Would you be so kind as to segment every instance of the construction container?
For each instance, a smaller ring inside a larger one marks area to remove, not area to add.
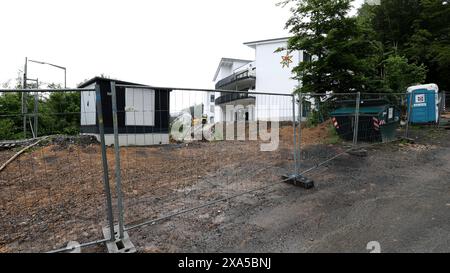
[[[359,111],[358,136],[358,141],[379,142],[384,142],[393,140],[396,138],[395,133],[400,121],[400,109],[385,100],[375,100],[362,100],[360,104]],[[333,124],[338,134],[342,139],[352,141],[354,136],[356,105],[351,106],[350,101],[341,102],[342,106],[331,113]]]
[[[411,86],[407,90],[407,97],[408,113],[411,113],[410,123],[417,124],[437,123],[439,120],[439,104],[440,99],[438,86],[435,84],[428,84],[424,85]],[[409,101],[412,97],[412,102]]]

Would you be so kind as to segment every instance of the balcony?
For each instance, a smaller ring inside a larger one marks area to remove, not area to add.
[[[238,90],[236,91],[248,90],[255,86],[256,78],[256,73],[255,68],[250,68],[243,71],[237,72],[217,82],[216,86],[215,87],[216,89],[229,90]]]
[[[226,93],[216,99],[215,102],[216,105],[219,105],[235,101],[240,100],[247,100],[247,99],[252,101],[256,100],[254,96],[249,96],[249,94],[244,92],[242,93]]]

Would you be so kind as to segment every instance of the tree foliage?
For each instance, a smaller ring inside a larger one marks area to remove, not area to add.
[[[425,80],[427,71],[426,67],[423,65],[418,66],[413,64],[408,63],[407,58],[396,55],[392,55],[394,56],[389,56],[385,62],[385,87],[388,91],[397,93],[404,92],[409,86],[422,83]]]
[[[339,92],[349,92],[369,86],[371,81],[365,75],[375,70],[370,59],[375,57],[378,45],[366,39],[358,26],[356,18],[348,17],[347,14],[350,8],[350,0],[332,0],[328,1],[318,0],[296,1],[296,7],[292,9],[294,15],[287,21],[287,26],[294,35],[288,42],[288,49],[293,50],[302,50],[313,56],[312,62],[303,62],[293,69],[297,79],[302,81],[301,92],[307,92],[324,93],[328,91]]]
[[[297,78],[303,82],[298,92],[326,93],[330,91],[338,93],[347,92],[403,92],[411,84],[430,82],[436,83],[443,89],[450,90],[450,27],[450,4],[440,0],[381,0],[381,5],[363,5],[356,16],[348,16],[351,6],[351,0],[288,0],[282,3],[294,4],[291,17],[286,24],[293,36],[289,39],[288,50],[302,50],[315,57],[309,62],[302,62],[292,70]]]
[[[5,93],[2,95],[0,95],[0,132],[1,130],[0,137],[2,139],[12,139],[17,138],[21,136],[22,121],[21,110],[21,93]]]
[[[450,5],[448,1],[436,0],[382,0],[380,6],[374,6],[373,11],[374,15],[371,21],[373,29],[378,33],[378,38],[384,45],[388,51],[394,51],[394,53],[406,57],[410,62],[419,66],[423,64],[427,67],[428,71],[425,81],[437,83],[443,90],[449,90],[450,86],[450,77],[448,77],[450,70]]]
[[[38,128],[39,135],[62,134],[78,134],[80,126],[80,94],[77,92],[52,92],[43,94],[39,97],[38,104],[39,117]],[[23,121],[21,97],[21,93],[15,92],[13,93],[5,93],[0,96],[0,139],[10,139],[23,138]],[[29,93],[26,101],[29,114],[32,114],[34,107],[34,97]],[[57,89],[62,88],[58,85],[50,84],[48,88],[53,88]],[[27,138],[31,136],[29,124],[27,124],[28,132]],[[32,121],[34,117],[30,117]]]

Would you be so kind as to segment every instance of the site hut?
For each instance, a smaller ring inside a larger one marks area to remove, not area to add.
[[[243,43],[247,46],[255,50],[255,60],[248,60],[228,58],[222,58],[217,68],[213,79],[216,90],[221,90],[242,91],[242,93],[233,93],[221,92],[209,93],[206,100],[209,104],[205,109],[213,116],[215,121],[239,121],[268,120],[275,118],[281,121],[291,121],[293,117],[292,108],[292,97],[285,96],[252,95],[245,92],[252,91],[271,93],[291,94],[301,83],[293,78],[292,69],[301,62],[310,60],[311,58],[308,54],[303,51],[294,51],[290,52],[286,50],[275,52],[280,48],[286,48],[289,37]],[[310,109],[312,103],[304,100],[304,109]],[[298,117],[298,105],[296,108],[296,117]],[[214,99],[214,113],[212,105],[213,97]],[[228,107],[233,111],[227,111],[227,105],[232,107]],[[243,107],[234,107],[238,105]]]
[[[169,116],[170,94],[171,90],[162,88],[154,88],[140,84],[129,82],[98,77],[95,77],[79,85],[79,88],[91,89],[98,85],[101,93],[103,121],[104,120],[105,141],[106,145],[114,145],[114,135],[112,107],[111,84],[113,80],[116,84],[117,112],[118,123],[119,146],[139,146],[169,144]],[[99,140],[99,132],[96,103],[96,95],[94,91],[89,91],[85,92],[81,92],[81,105],[80,130],[82,135],[90,135],[94,136]]]

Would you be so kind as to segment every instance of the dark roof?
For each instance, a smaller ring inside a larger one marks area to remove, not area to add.
[[[359,109],[359,113],[362,114],[378,114],[384,111],[385,111],[386,107],[385,105],[380,105],[382,106],[374,106],[362,107]],[[344,115],[352,115],[356,113],[356,111],[355,107],[345,107],[337,109],[330,114],[333,116]]]
[[[384,111],[387,106],[393,106],[387,100],[383,99],[369,99],[365,100],[361,100],[359,114],[378,114]],[[331,113],[331,115],[346,115],[355,114],[356,110],[355,102],[351,100],[344,101],[338,101],[337,104],[344,105]]]
[[[106,78],[97,76],[82,83],[78,85],[78,88],[83,88],[93,83],[100,81],[114,81],[118,84],[129,85],[143,86],[150,87],[152,87],[144,84],[141,84],[135,83],[114,79]]]

